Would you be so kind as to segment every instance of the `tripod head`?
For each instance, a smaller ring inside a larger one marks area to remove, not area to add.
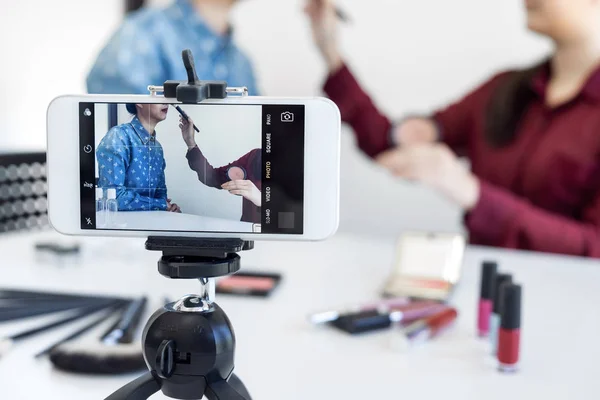
[[[158,263],[159,274],[172,279],[199,279],[201,290],[199,295],[187,295],[175,302],[168,304],[154,313],[145,326],[142,338],[144,359],[150,371],[111,395],[106,400],[144,400],[159,390],[169,397],[186,400],[200,399],[205,395],[210,400],[250,400],[250,396],[242,382],[233,373],[234,365],[235,337],[231,323],[224,311],[214,301],[214,285],[213,278],[230,274],[240,270],[240,257],[236,252],[253,249],[253,242],[239,239],[204,239],[181,237],[149,237],[146,242],[146,250],[163,251]]]

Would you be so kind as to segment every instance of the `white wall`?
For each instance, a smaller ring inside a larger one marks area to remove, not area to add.
[[[84,75],[91,66],[100,47],[119,23],[123,8],[123,0],[57,0],[49,1],[39,0],[13,1],[1,0],[0,8],[0,151],[16,150],[39,150],[45,148],[45,114],[48,103],[58,95],[68,93],[83,93],[85,89]]]
[[[549,44],[525,31],[522,0],[487,1],[475,0],[373,0],[337,0],[352,18],[354,23],[341,28],[342,45],[348,61],[379,105],[394,119],[414,110],[427,112],[456,98],[474,85],[500,69],[537,60],[548,51]],[[0,76],[0,148],[44,146],[44,107],[53,95],[65,92],[78,92],[84,89],[83,80],[93,56],[113,29],[121,9],[121,0],[86,1],[80,0],[32,0],[25,2],[2,2],[0,14],[0,42],[4,61]],[[308,24],[301,12],[303,0],[247,0],[239,3],[235,12],[236,38],[254,59],[263,92],[270,95],[313,95],[319,93],[325,69],[311,43]],[[345,135],[343,144],[342,177],[342,227],[346,229],[366,229],[383,233],[394,233],[405,228],[456,230],[460,228],[460,216],[457,210],[427,190],[394,181],[356,152],[350,135]],[[48,86],[36,97],[37,82],[30,78],[34,70]],[[36,26],[44,35],[33,33],[30,26]],[[154,0],[166,4],[169,0]],[[29,13],[35,7],[38,14]]]
[[[179,205],[184,213],[220,218],[224,218],[239,221],[242,213],[242,198],[226,191],[208,187],[199,182],[197,175],[189,166],[186,157],[187,147],[183,141],[179,127],[179,115],[174,108],[170,108],[166,119],[156,126],[157,139],[162,145],[167,166],[165,172],[165,176],[169,198]],[[194,120],[201,133],[196,133],[196,142],[209,162],[214,167],[226,165],[238,159],[250,151],[261,147],[262,114],[260,106],[226,107],[215,105],[184,105],[180,107]],[[106,133],[107,119],[107,106],[96,104],[96,148]],[[125,111],[124,107],[119,107],[118,120],[122,122],[131,120],[131,116]]]

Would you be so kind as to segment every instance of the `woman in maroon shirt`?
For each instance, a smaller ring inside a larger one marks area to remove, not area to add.
[[[594,257],[600,257],[600,0],[526,0],[528,28],[549,37],[555,42],[555,50],[549,61],[525,70],[511,71],[497,75],[456,103],[428,117],[409,117],[394,125],[381,114],[344,64],[336,43],[336,15],[330,0],[309,0],[306,11],[311,20],[315,40],[329,68],[329,76],[323,89],[340,108],[343,119],[354,129],[360,149],[399,177],[419,181],[436,189],[458,204],[465,212],[471,242],[477,244]],[[469,156],[472,172],[462,166],[457,155]]]

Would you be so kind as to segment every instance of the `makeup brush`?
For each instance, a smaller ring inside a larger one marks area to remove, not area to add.
[[[26,339],[30,337],[69,323],[94,313],[98,311],[114,305],[114,302],[81,308],[74,314],[64,318],[59,319],[50,323],[34,328],[23,331],[0,340],[0,358],[13,347],[16,342]]]
[[[128,307],[125,310],[122,317],[104,336],[103,340],[106,344],[129,343],[133,342],[133,335],[135,332],[135,328],[139,325],[140,319],[145,309],[147,301],[147,297],[142,297],[142,298],[132,301]]]
[[[338,18],[341,21],[345,23],[350,23],[352,22],[347,13],[338,6],[335,6],[335,13]]]
[[[66,337],[62,339],[43,350],[37,353],[34,357],[39,358],[48,354],[53,350],[64,343],[76,339],[103,322],[107,321],[109,318],[114,317],[116,312],[123,308],[127,303],[126,301],[120,301],[117,305],[106,310],[105,310],[103,315],[77,330]]]
[[[129,303],[116,322],[111,327],[107,333],[103,335],[98,333],[102,326],[79,338],[62,344],[50,351],[49,358],[56,368],[67,371],[79,373],[102,374],[118,374],[138,371],[146,368],[141,345],[138,341],[132,340],[137,329],[146,304],[145,297]]]
[[[0,322],[4,322],[31,317],[63,311],[106,304],[108,302],[116,301],[114,299],[100,300],[86,300],[82,299],[68,300],[61,299],[56,301],[36,301],[32,302],[26,301],[22,306],[12,305],[8,307],[0,307]]]
[[[31,299],[35,298],[62,299],[87,299],[110,300],[116,300],[116,297],[108,296],[99,296],[76,294],[57,292],[49,292],[25,290],[11,289],[0,289],[0,299]]]
[[[173,105],[174,107],[184,119],[188,122],[189,122],[189,118],[186,112],[178,106],[177,105]],[[197,126],[194,123],[193,127],[195,131],[199,133],[200,132]]]

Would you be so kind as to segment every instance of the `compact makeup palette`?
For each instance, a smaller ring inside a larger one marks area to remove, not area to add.
[[[218,280],[216,286],[216,293],[229,294],[244,296],[267,297],[275,290],[281,280],[281,274],[267,273],[239,272],[237,273]]]
[[[241,167],[235,166],[231,166],[227,171],[227,175],[230,180],[245,180],[247,175],[246,176],[246,171]]]
[[[460,278],[462,266],[462,260],[466,244],[466,239],[462,234],[447,233],[411,232],[402,234],[398,241],[396,257],[393,271],[386,283],[383,295],[391,297],[409,297],[415,299],[424,299],[442,301],[447,301]]]
[[[12,153],[10,154],[0,154],[0,232],[6,232],[20,230],[28,230],[44,228],[48,226],[47,205],[46,153]]]

